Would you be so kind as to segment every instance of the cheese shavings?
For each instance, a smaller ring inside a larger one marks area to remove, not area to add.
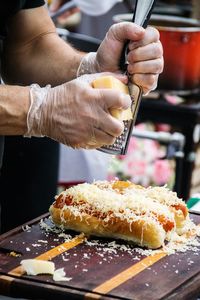
[[[177,193],[170,190],[165,186],[162,187],[147,187],[149,188],[145,189],[145,193],[150,197],[155,200],[160,202],[161,203],[165,205],[168,205],[183,204],[183,200],[177,197]]]
[[[26,259],[21,261],[21,264],[24,270],[26,271],[27,275],[32,275],[45,274],[49,274],[53,275],[55,270],[55,266],[53,262],[41,260],[31,259]]]
[[[173,242],[172,248],[176,251],[178,244],[195,246],[191,238],[197,235],[196,225],[192,225],[190,221],[188,210],[183,200],[178,198],[176,193],[169,190],[166,186],[145,188],[128,181],[123,181],[115,180],[110,182],[106,181],[96,181],[91,184],[87,183],[79,184],[70,188],[63,192],[55,198],[56,200],[50,208],[50,212],[54,221],[57,226],[62,226],[67,229],[71,229],[77,231],[82,231],[88,234],[99,236],[103,236],[131,241],[141,246],[145,246],[153,249],[165,246],[165,252],[172,251],[164,245],[168,242],[167,247]],[[185,234],[186,240],[180,242],[179,235],[183,239]]]
[[[120,193],[126,195],[137,195],[141,197],[145,197],[152,198],[150,199],[160,203],[168,206],[178,204],[183,204],[185,203],[181,199],[177,197],[177,193],[170,190],[166,185],[164,186],[153,186],[155,187],[150,186],[146,188],[140,185],[137,185],[129,181],[120,181],[116,180],[111,182],[105,181],[97,181],[93,183],[98,186],[101,189],[110,189],[110,190],[114,189]]]
[[[159,211],[159,215],[163,215],[169,220],[173,221],[173,215],[166,205],[161,204],[156,202],[151,199],[148,195],[135,193],[133,196],[131,193],[125,194],[118,194],[115,190],[107,188],[108,189],[103,189],[97,185],[85,183],[70,188],[62,193],[63,197],[71,197],[73,205],[64,205],[63,210],[68,209],[72,211],[75,216],[79,216],[89,209],[91,213],[99,212],[101,215],[111,213],[115,216],[123,220],[126,219],[129,223],[136,219],[142,219],[147,217],[155,220],[155,216]],[[61,219],[63,218],[61,212]],[[76,203],[79,207],[75,206]]]
[[[64,270],[64,268],[62,268],[55,270],[55,266],[54,262],[47,261],[43,260],[31,259],[26,259],[21,261],[21,264],[24,270],[27,274],[27,275],[31,275],[33,276],[41,274],[46,274],[53,275],[53,280],[56,281],[69,281],[73,278],[71,278],[65,276],[66,274]]]
[[[182,252],[190,251],[196,254],[196,255],[200,255],[200,241],[198,238],[200,235],[199,229],[200,227],[199,225],[196,226],[192,221],[188,221],[185,229],[185,233],[180,236],[174,232],[171,234],[171,238],[169,242],[165,245],[164,245],[159,249],[144,249],[136,247],[130,244],[120,244],[115,241],[109,242],[110,243],[105,243],[96,239],[94,240],[90,240],[86,241],[86,244],[91,247],[96,247],[98,255],[104,257],[104,254],[111,254],[111,252],[113,256],[119,256],[119,253],[122,251],[126,252],[132,256],[134,260],[139,258],[135,256],[135,252],[142,256],[152,256],[159,253],[165,253],[168,255],[174,254],[178,252],[184,253]]]
[[[61,269],[57,269],[54,273],[53,276],[53,280],[56,281],[69,281],[73,278],[67,277],[65,277],[66,273],[65,274],[64,268],[59,268]]]

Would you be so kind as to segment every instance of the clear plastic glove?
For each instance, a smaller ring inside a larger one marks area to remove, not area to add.
[[[30,91],[31,105],[27,117],[27,131],[25,136],[29,137],[34,136],[46,136],[66,145],[76,148],[94,149],[106,145],[113,144],[116,137],[120,135],[123,131],[124,127],[123,123],[110,115],[109,108],[116,108],[127,109],[132,104],[129,96],[115,90],[103,89],[93,89],[90,83],[101,74],[95,75],[85,75],[77,79],[53,88],[49,86],[41,88],[37,85],[32,85]]]
[[[145,31],[142,27],[130,22],[121,22],[110,27],[109,30],[96,53],[90,53],[83,57],[77,73],[77,76],[88,73],[103,72],[121,72],[119,65],[120,59],[124,44],[128,40],[130,40],[129,46],[128,63],[129,61],[128,71],[132,76],[132,81],[136,84],[142,87],[144,95],[157,87],[158,75],[162,72],[164,63],[163,62],[163,51],[162,46],[159,40],[159,33],[154,27],[148,27]]]

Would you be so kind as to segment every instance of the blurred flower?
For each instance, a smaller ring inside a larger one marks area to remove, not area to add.
[[[173,175],[173,166],[169,160],[161,160],[162,157],[164,157],[166,150],[157,142],[152,140],[139,138],[131,137],[128,150],[127,155],[123,156],[114,156],[111,163],[109,170],[108,179],[117,177],[122,180],[128,179],[132,181],[137,184],[140,184],[144,186],[155,185],[163,185],[165,184],[172,185],[174,176]],[[141,124],[137,126],[137,129],[143,130],[147,128],[146,124]]]
[[[160,131],[169,132],[171,128],[171,126],[167,124],[159,124],[161,123],[155,125],[155,129],[156,131]]]
[[[171,175],[171,170],[169,164],[167,160],[157,160],[154,165],[153,180],[156,184],[161,185],[165,184],[169,179]]]

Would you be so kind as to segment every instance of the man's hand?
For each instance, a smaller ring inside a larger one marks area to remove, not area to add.
[[[101,44],[95,56],[92,54],[90,62],[90,56],[86,56],[87,66],[84,62],[84,58],[82,65],[86,70],[91,69],[91,74],[95,70],[99,72],[121,72],[119,68],[119,64],[123,48],[126,41],[130,40],[129,46],[128,63],[129,61],[128,71],[132,76],[132,81],[136,84],[142,87],[144,95],[146,94],[151,90],[155,89],[157,85],[158,75],[163,71],[163,51],[162,46],[159,40],[159,33],[154,27],[148,27],[145,31],[142,27],[130,22],[123,22],[111,26],[105,38]],[[80,65],[79,72],[83,73]]]
[[[98,75],[85,75],[79,78],[54,88],[47,87],[41,88],[38,86],[33,86],[30,91],[31,99],[31,104],[28,115],[27,122],[27,126],[28,130],[25,136],[48,136],[66,145],[76,148],[85,148],[89,149],[96,148],[114,143],[116,137],[122,133],[124,128],[123,122],[112,117],[109,111],[111,108],[126,109],[131,106],[131,100],[129,96],[115,90],[103,89],[93,89],[90,84]]]

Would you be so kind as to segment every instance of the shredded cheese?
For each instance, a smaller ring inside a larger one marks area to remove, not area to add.
[[[90,217],[94,216],[100,219],[105,228],[115,220],[120,220],[128,223],[130,232],[132,231],[133,222],[142,223],[142,232],[138,244],[143,245],[143,231],[151,225],[157,230],[156,232],[161,235],[162,243],[162,251],[170,254],[182,248],[184,252],[189,246],[194,248],[199,245],[196,239],[200,228],[190,221],[186,206],[183,200],[177,197],[176,193],[169,190],[166,186],[158,187],[151,187],[145,188],[134,184],[130,182],[121,182],[116,180],[111,182],[105,181],[97,181],[91,184],[85,183],[74,186],[61,193],[56,199],[60,200],[60,219],[64,229],[67,224],[65,210],[72,215],[87,223],[88,217],[88,227],[90,224]],[[149,251],[146,253],[150,254],[152,250],[145,250],[141,249],[140,251]],[[117,237],[123,239],[124,237],[118,234]],[[168,242],[166,246],[164,240]]]
[[[62,268],[55,270],[55,266],[54,262],[42,260],[32,259],[26,259],[21,261],[21,264],[24,270],[27,274],[27,275],[31,275],[33,276],[41,274],[46,274],[53,275],[53,280],[56,281],[69,281],[73,278],[71,278],[65,276],[66,274],[64,270],[64,268]]]
[[[70,277],[67,277],[65,276],[66,274],[64,270],[64,268],[62,268],[55,270],[55,271],[53,275],[53,280],[56,281],[69,281],[73,278]]]
[[[125,195],[131,194],[134,196],[138,195],[140,197],[147,197],[152,199],[150,200],[156,201],[160,203],[168,206],[178,204],[185,204],[182,200],[182,199],[177,197],[177,193],[170,190],[166,185],[164,186],[153,186],[155,187],[150,186],[147,188],[145,188],[139,185],[137,185],[131,182],[127,181],[129,184],[121,190],[122,189],[118,190],[123,193]],[[112,189],[113,185],[117,185],[117,181],[110,181],[112,182],[104,181],[97,181],[93,183],[98,186],[102,189]]]
[[[91,184],[86,183],[75,186],[68,189],[61,194],[65,197],[71,197],[73,202],[79,205],[65,205],[62,209],[61,215],[61,219],[63,223],[65,222],[64,215],[64,209],[70,209],[75,216],[83,216],[85,211],[86,213],[89,208],[92,211],[91,214],[97,212],[101,215],[101,217],[105,214],[109,214],[108,218],[109,220],[110,213],[122,220],[126,220],[129,222],[136,220],[146,219],[150,220],[154,219],[157,214],[165,216],[169,220],[173,221],[174,219],[173,213],[170,211],[167,205],[156,202],[147,194],[138,192],[132,193],[128,192],[123,194],[118,193],[117,191],[107,186],[106,188],[102,189],[102,187],[97,184]]]

